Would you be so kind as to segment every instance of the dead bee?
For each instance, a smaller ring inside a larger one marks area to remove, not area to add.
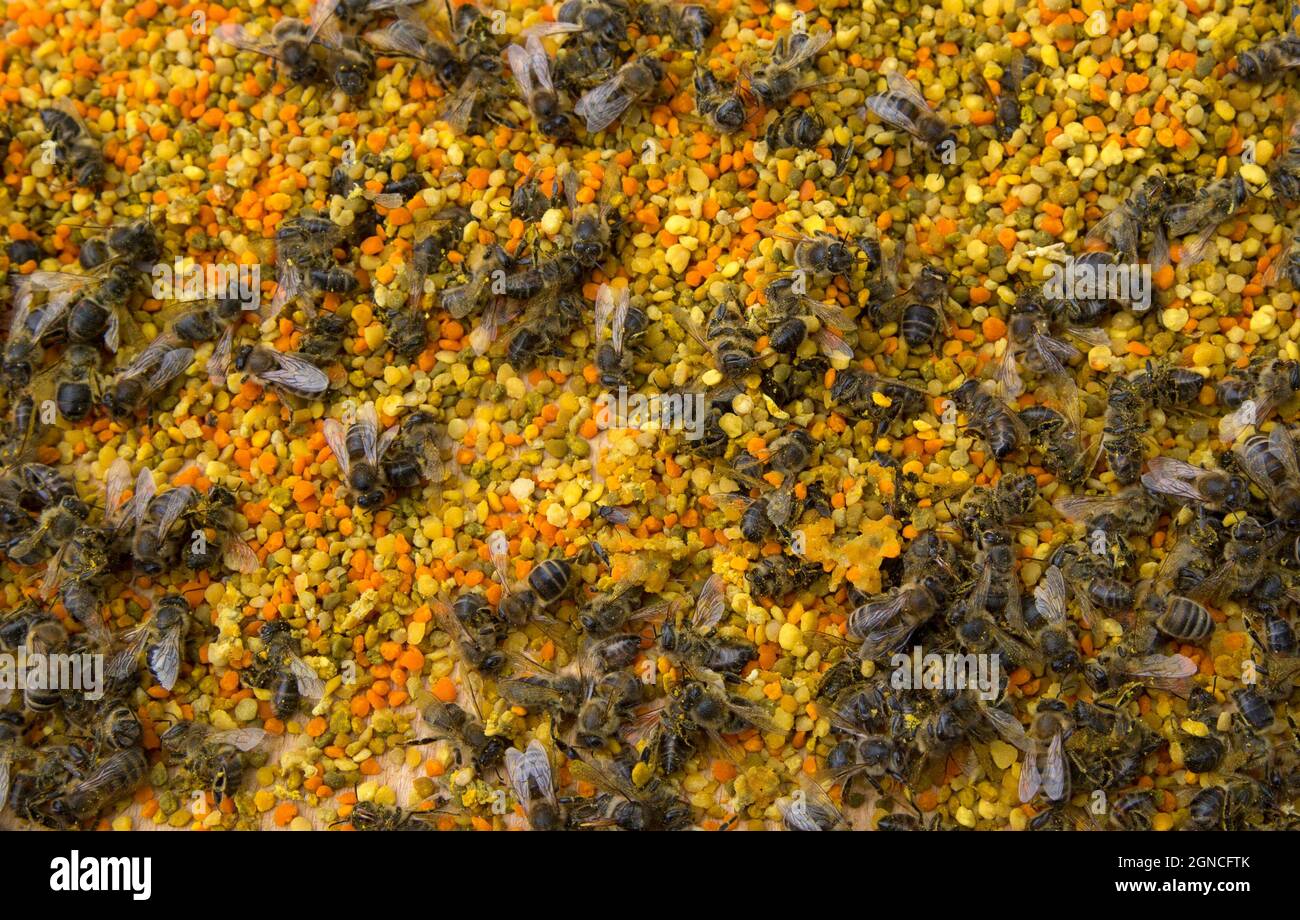
[[[1173,202],[1164,212],[1163,221],[1167,239],[1172,240],[1194,234],[1195,238],[1185,247],[1184,256],[1180,264],[1189,266],[1197,263],[1206,255],[1219,226],[1238,212],[1246,202],[1251,193],[1242,177],[1238,176],[1219,179],[1197,190],[1189,199]]]
[[[298,353],[282,353],[268,345],[242,345],[234,355],[232,363],[235,369],[245,374],[261,385],[273,390],[284,400],[295,395],[308,399],[318,397],[329,388],[329,378],[317,367]]]
[[[1300,66],[1300,35],[1289,31],[1281,36],[1261,42],[1254,47],[1240,53],[1236,59],[1236,72],[1241,80],[1251,83],[1269,83],[1282,76],[1284,72]]]
[[[967,427],[978,432],[985,440],[996,458],[1001,459],[1018,449],[1027,439],[1027,433],[1018,415],[1005,403],[984,389],[977,380],[965,381],[953,394],[953,402],[967,417]]]
[[[754,69],[748,81],[749,88],[762,104],[770,108],[777,108],[787,101],[793,94],[817,84],[803,79],[801,73],[805,65],[813,59],[829,42],[832,36],[829,30],[812,34],[800,32],[785,33],[778,37],[767,60]]]
[[[749,110],[745,93],[737,84],[724,82],[713,74],[707,67],[697,63],[693,83],[695,91],[696,111],[701,117],[706,118],[720,133],[733,134],[742,130],[749,119]]]
[[[818,113],[804,109],[791,108],[783,111],[770,122],[764,136],[770,150],[774,151],[786,148],[793,148],[810,150],[818,146],[825,131],[825,122]]]
[[[1005,142],[1010,140],[1021,127],[1022,110],[1020,100],[1022,82],[1037,71],[1037,62],[1017,51],[1012,54],[1010,62],[1003,68],[999,83],[996,111],[996,117],[1000,139]]]
[[[379,465],[378,440],[378,416],[373,402],[367,402],[358,409],[355,416],[347,426],[333,418],[326,418],[322,424],[322,430],[349,489],[355,496],[359,507],[372,510],[383,503],[384,496]]]
[[[1129,194],[1125,201],[1092,227],[1087,236],[1087,242],[1108,245],[1124,263],[1136,262],[1145,240],[1150,238],[1150,260],[1155,265],[1167,264],[1168,260],[1168,244],[1163,221],[1165,212],[1175,198],[1176,185],[1160,175],[1151,175],[1142,180]]]
[[[929,104],[906,76],[896,70],[886,74],[887,88],[885,93],[868,97],[866,101],[867,108],[892,127],[903,130],[924,144],[931,155],[946,165],[955,164],[958,144],[956,135],[946,120],[931,109]]]
[[[538,35],[534,33],[528,36],[524,45],[511,44],[506,51],[512,74],[519,87],[521,96],[533,116],[541,133],[551,137],[563,138],[572,137],[573,131],[570,115],[561,109],[560,97],[556,91],[551,76],[550,61]]]
[[[659,645],[668,654],[683,662],[687,667],[698,668],[737,678],[746,664],[757,657],[757,648],[748,641],[728,638],[710,634],[717,626],[726,610],[724,583],[718,574],[709,577],[701,588],[695,603],[689,627],[666,622],[660,632]]]
[[[583,94],[574,107],[574,112],[585,120],[587,131],[592,134],[602,131],[614,122],[633,105],[649,97],[657,88],[664,75],[663,63],[652,57],[637,57],[622,65],[609,80]]]
[[[69,97],[60,97],[53,102],[51,106],[40,110],[40,119],[49,136],[48,142],[52,147],[54,165],[58,166],[79,186],[94,189],[99,187],[105,179],[106,163],[99,145],[90,134],[84,122]]]

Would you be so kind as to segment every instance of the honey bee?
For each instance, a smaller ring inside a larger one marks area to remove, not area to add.
[[[1279,358],[1272,358],[1255,372],[1249,396],[1245,398],[1235,410],[1222,418],[1219,424],[1220,440],[1233,443],[1249,426],[1257,428],[1274,414],[1280,406],[1300,392],[1300,362]]]
[[[1168,244],[1163,221],[1165,212],[1175,198],[1176,186],[1161,175],[1156,174],[1144,178],[1130,193],[1124,202],[1091,228],[1087,236],[1087,242],[1106,245],[1113,249],[1123,262],[1131,263],[1136,261],[1145,239],[1151,238],[1150,259],[1153,265],[1168,264]]]
[[[366,32],[361,37],[385,55],[410,58],[427,66],[432,72],[439,85],[449,91],[460,86],[465,79],[468,71],[468,65],[453,42],[444,41],[435,36],[423,22],[415,18],[399,17],[383,28]]]
[[[754,69],[748,80],[749,88],[762,104],[770,108],[777,108],[787,101],[793,94],[817,84],[803,80],[801,73],[805,65],[813,59],[830,42],[831,34],[828,30],[815,33],[789,32],[778,37],[767,60]]]
[[[1241,80],[1251,83],[1269,83],[1282,76],[1284,72],[1300,65],[1300,36],[1289,30],[1285,35],[1260,42],[1254,47],[1240,53],[1236,59],[1236,72]]]
[[[1030,446],[1043,455],[1045,467],[1054,473],[1064,482],[1074,485],[1081,483],[1090,475],[1100,449],[1099,440],[1090,451],[1084,449],[1080,429],[1067,416],[1049,407],[1041,405],[1031,405],[1017,413],[1027,432]]]
[[[1166,208],[1163,217],[1164,226],[1168,239],[1172,240],[1194,234],[1195,238],[1186,246],[1181,264],[1190,266],[1199,262],[1207,253],[1219,226],[1238,212],[1245,204],[1251,192],[1242,176],[1219,179],[1199,189],[1187,200],[1176,201]]]
[[[1076,638],[1069,624],[1067,607],[1069,595],[1062,570],[1053,564],[1046,571],[1034,591],[1034,609],[1043,622],[1034,634],[1034,644],[1056,673],[1062,675],[1075,671],[1081,666],[1081,657]]]
[[[1010,141],[1022,125],[1022,112],[1020,99],[1022,84],[1028,77],[1037,72],[1038,65],[1034,60],[1017,51],[1014,52],[1008,65],[1003,68],[999,81],[999,93],[997,98],[996,115],[999,136],[1002,141]]]
[[[183,654],[183,645],[192,611],[184,596],[172,594],[160,599],[152,616],[124,636],[126,644],[120,651],[116,652],[106,665],[105,672],[112,681],[124,680],[137,669],[142,654],[148,670],[160,687],[169,692],[173,689],[179,677]]]
[[[1057,700],[1044,700],[1039,706],[1026,737],[1028,743],[1018,789],[1018,797],[1023,804],[1035,799],[1040,789],[1050,802],[1062,802],[1069,797],[1070,781],[1070,770],[1065,754],[1065,742],[1074,729],[1074,722],[1064,704]]]
[[[1112,383],[1108,392],[1102,443],[1102,448],[1111,471],[1122,485],[1131,485],[1139,480],[1145,455],[1143,439],[1148,427],[1146,415],[1147,405],[1139,385],[1135,381],[1120,376]]]
[[[941,334],[947,335],[949,329],[946,308],[949,295],[948,276],[942,269],[927,265],[922,267],[908,290],[873,303],[868,314],[877,328],[898,321],[902,336],[911,348],[919,348],[927,344],[934,345]]]
[[[746,92],[734,83],[724,82],[705,66],[697,64],[693,81],[696,103],[696,113],[705,118],[721,133],[734,134],[742,130],[748,121],[750,115]]]
[[[614,204],[619,184],[618,173],[612,165],[605,167],[601,187],[593,203],[581,204],[578,200],[579,182],[570,171],[564,175],[563,184],[569,204],[572,228],[570,251],[582,266],[589,268],[598,267],[608,255],[612,239],[614,224],[619,220]]]
[[[772,348],[780,354],[794,356],[800,346],[811,334],[827,357],[839,357],[852,361],[852,349],[836,334],[826,327],[852,328],[855,324],[841,308],[818,301],[799,292],[795,278],[778,278],[766,286],[764,292],[769,308],[767,323],[771,331],[769,335]]]
[[[1083,356],[1078,348],[1052,334],[1052,325],[1040,298],[1033,292],[1018,297],[1007,324],[1007,343],[995,375],[1002,395],[1013,399],[1023,394],[1024,387],[1017,364],[1021,362],[1033,372],[1046,378],[1056,393],[1063,412],[1074,427],[1079,425],[1078,390],[1067,368],[1067,364]]]
[[[268,345],[242,345],[235,353],[232,362],[235,369],[245,374],[261,385],[274,390],[285,402],[289,397],[296,396],[309,399],[319,396],[329,388],[329,378],[317,367],[300,354],[280,352]]]
[[[383,480],[392,488],[401,490],[415,488],[425,481],[440,482],[445,478],[446,472],[442,461],[440,444],[441,438],[439,427],[432,416],[422,410],[409,414],[400,424],[388,428],[380,438],[377,450]]]
[[[758,336],[748,326],[738,303],[732,296],[727,296],[717,303],[703,333],[699,330],[684,312],[677,312],[678,323],[714,358],[716,369],[731,379],[741,377],[753,370],[759,359],[754,351]]]
[[[478,594],[470,593],[459,597],[454,606],[448,607],[444,604],[436,604],[434,611],[441,628],[456,641],[462,660],[471,667],[485,674],[496,675],[506,664],[506,655],[498,646],[506,636],[508,624],[494,614]]]
[[[821,564],[805,561],[783,553],[764,557],[747,570],[746,578],[751,594],[757,597],[782,598],[794,592],[803,590],[811,586],[822,573]]]
[[[103,403],[113,417],[117,419],[128,418],[156,398],[170,382],[180,376],[192,364],[194,349],[186,348],[152,349],[147,347],[128,366],[111,378],[103,387]]]
[[[630,18],[630,10],[625,0],[566,0],[557,10],[556,18],[559,22],[580,26],[580,35],[590,36],[594,41],[615,47],[626,38],[626,31]]]
[[[549,58],[537,34],[530,34],[524,45],[512,44],[506,50],[511,71],[519,87],[521,97],[533,115],[541,132],[550,137],[571,137],[573,133],[572,123],[569,114],[561,109],[560,97],[555,89],[551,75]]]
[[[651,57],[637,57],[622,65],[610,79],[583,94],[574,107],[574,113],[585,120],[587,131],[593,135],[602,131],[617,120],[623,113],[655,92],[664,75],[664,68],[661,62]]]
[[[340,29],[333,17],[334,10],[329,3],[317,3],[312,12],[311,29],[311,40],[325,50],[324,69],[337,89],[350,97],[357,98],[365,95],[375,75],[376,64],[373,56],[359,37]]]
[[[159,737],[163,750],[171,761],[179,764],[202,785],[211,790],[217,804],[239,789],[247,766],[245,753],[252,750],[266,739],[266,731],[259,728],[243,728],[224,731],[213,731],[210,725],[194,721],[180,720],[164,731]]]
[[[770,122],[764,136],[769,149],[773,151],[788,148],[811,150],[818,146],[825,131],[825,120],[816,112],[803,109],[786,109]]]
[[[301,86],[315,85],[326,81],[329,77],[323,65],[323,55],[315,48],[311,24],[304,20],[291,17],[285,17],[278,21],[269,36],[253,36],[241,25],[225,22],[214,31],[209,47],[214,52],[223,42],[243,51],[248,51],[274,60],[286,71],[291,82]]]
[[[45,804],[46,814],[55,826],[65,829],[88,821],[114,801],[129,796],[145,781],[149,763],[142,748],[136,746],[113,752],[95,763],[93,767]]]
[[[106,163],[99,145],[93,138],[69,97],[59,97],[48,107],[41,109],[39,114],[42,124],[49,135],[48,143],[52,145],[54,164],[58,166],[78,185],[85,188],[97,188],[105,181]]]
[[[516,800],[523,806],[531,829],[539,831],[559,830],[563,822],[561,811],[555,792],[548,752],[539,740],[533,739],[524,751],[511,747],[505,751],[506,768]]]
[[[312,667],[299,656],[290,625],[285,620],[273,620],[264,624],[260,630],[261,649],[254,654],[252,665],[240,674],[252,687],[271,691],[271,706],[277,718],[287,719],[297,711],[304,700],[319,700],[325,695],[325,685]]]
[[[737,678],[745,665],[757,657],[757,648],[750,642],[711,634],[721,620],[726,608],[723,580],[716,573],[709,577],[701,588],[694,607],[689,627],[683,627],[679,624],[665,623],[660,632],[659,645],[665,652],[681,661],[688,667],[699,668]]]
[[[299,216],[283,222],[275,234],[277,287],[269,307],[269,318],[277,317],[286,304],[301,303],[309,315],[314,313],[314,306],[303,296],[314,292],[351,293],[359,286],[355,277],[335,261],[332,251],[343,242],[344,230],[326,216]]]
[[[146,219],[112,229],[107,239],[107,247],[112,254],[85,274],[50,271],[37,271],[26,277],[25,285],[30,290],[48,292],[50,299],[48,310],[54,314],[45,321],[54,322],[64,319],[67,338],[72,344],[96,344],[102,341],[109,351],[116,352],[122,340],[123,321],[130,322],[127,309],[133,296],[142,289],[145,280],[137,264],[159,257],[160,248],[152,227]]]
[[[1142,485],[1153,493],[1183,500],[1189,507],[1206,509],[1223,513],[1240,510],[1250,501],[1248,483],[1240,477],[1221,470],[1206,470],[1171,457],[1157,456],[1148,461],[1148,472],[1141,476]]]
[[[698,3],[682,2],[678,0],[642,0],[635,6],[635,18],[643,33],[670,37],[685,48],[702,51],[716,25],[714,16],[706,6]]]
[[[1233,453],[1241,469],[1266,496],[1270,506],[1283,526],[1290,530],[1300,529],[1300,463],[1297,459],[1295,444],[1289,430],[1279,423],[1267,436],[1258,434],[1234,446]]]
[[[602,385],[613,388],[627,384],[632,368],[633,352],[628,346],[629,340],[639,340],[644,334],[650,321],[641,308],[632,309],[630,305],[630,293],[627,287],[612,288],[603,283],[597,290],[595,305],[595,340],[598,344],[594,363],[599,372]],[[612,330],[609,341],[604,341],[604,332],[607,326]]]
[[[422,710],[421,715],[424,724],[432,734],[410,741],[409,745],[420,745],[444,739],[453,741],[458,747],[457,754],[458,761],[462,749],[468,753],[476,769],[480,772],[493,770],[503,762],[508,743],[504,737],[497,735],[488,736],[481,721],[473,717],[457,704],[435,700]]]
[[[957,407],[967,416],[967,428],[977,432],[984,438],[995,457],[1001,460],[1020,447],[1027,439],[1027,433],[1018,415],[1005,403],[982,387],[980,382],[972,379],[965,382],[954,392],[952,398]]]
[[[1189,598],[1177,595],[1170,595],[1163,611],[1155,620],[1154,625],[1160,632],[1182,642],[1199,642],[1207,638],[1214,629],[1214,622],[1210,613],[1203,605]]]
[[[928,406],[928,393],[915,384],[871,374],[854,365],[837,372],[829,394],[832,401],[843,410],[862,418],[869,418],[878,425],[909,421],[924,413]]]
[[[219,561],[232,571],[246,574],[256,570],[260,563],[254,550],[234,530],[236,497],[230,490],[214,484],[185,511],[185,520],[191,530],[191,537],[184,547],[181,560],[190,568],[196,570],[213,568]]]
[[[946,165],[955,164],[958,144],[956,135],[946,120],[931,109],[929,104],[906,76],[898,71],[886,73],[887,89],[885,93],[867,97],[866,107],[883,121],[895,128],[903,130],[924,144],[931,155]]]
[[[847,819],[818,782],[802,772],[799,776],[799,789],[791,796],[778,798],[775,803],[786,829],[793,831],[832,831],[849,828]]]
[[[570,774],[579,781],[589,784],[603,793],[593,800],[594,814],[585,821],[571,809],[569,820],[579,819],[578,827],[591,828],[611,826],[630,831],[658,831],[680,829],[691,825],[693,813],[689,804],[679,799],[656,780],[640,788],[631,779],[630,771],[623,762],[615,762],[606,767],[597,766],[593,761],[583,759],[574,751],[566,753]]]
[[[358,409],[354,419],[346,426],[334,418],[326,418],[322,424],[322,430],[350,491],[354,492],[358,506],[370,510],[380,507],[385,498],[379,462],[378,441],[378,416],[373,402],[367,402]]]

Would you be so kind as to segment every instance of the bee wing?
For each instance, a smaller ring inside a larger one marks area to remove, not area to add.
[[[524,30],[521,34],[527,38],[535,35],[541,39],[552,35],[583,31],[583,26],[575,23],[555,21],[538,23]]]
[[[550,92],[555,92],[550,72],[550,60],[542,44],[539,36],[534,34],[527,37],[525,47],[527,62],[527,69],[531,70],[532,80],[535,84],[534,89],[540,88]]]
[[[121,636],[125,643],[109,660],[105,666],[105,673],[111,682],[122,681],[129,677],[138,667],[139,656],[143,651],[152,633],[150,625],[146,622],[132,628]]]
[[[171,490],[161,495],[154,504],[154,510],[157,515],[157,531],[161,534],[167,534],[179,518],[199,497],[197,492],[193,487],[186,485]]]
[[[845,816],[818,782],[811,776],[805,773],[800,773],[798,779],[800,788],[804,793],[805,815],[809,804],[832,818],[835,827],[844,826],[847,822]]]
[[[93,276],[59,271],[36,271],[25,277],[28,283],[32,289],[47,292],[51,294],[70,294],[83,290],[94,280]]]
[[[3,812],[7,804],[8,799],[11,786],[11,757],[10,752],[6,751],[0,754],[0,812]]]
[[[1184,255],[1179,265],[1192,266],[1200,262],[1208,253],[1211,244],[1218,231],[1218,223],[1216,222],[1200,231],[1193,239],[1191,243],[1184,247]]]
[[[512,74],[519,88],[521,97],[525,103],[529,105],[535,91],[529,49],[516,43],[507,47],[506,52],[507,60]]]
[[[313,668],[302,659],[293,653],[289,653],[286,662],[289,670],[295,678],[299,692],[305,699],[320,700],[325,695],[325,686]]]
[[[359,408],[353,427],[360,431],[365,459],[372,465],[378,462],[377,442],[378,436],[378,416],[376,407],[373,401],[369,401]]]
[[[158,363],[157,367],[147,383],[147,392],[151,396],[161,390],[188,368],[193,359],[194,353],[193,348],[176,348],[166,353]]]
[[[505,592],[509,594],[508,555],[508,540],[504,532],[499,530],[493,532],[489,537],[488,544],[490,557],[499,581]]]
[[[1142,657],[1122,659],[1122,667],[1126,674],[1139,680],[1151,687],[1168,691],[1180,696],[1186,696],[1191,687],[1191,681],[1199,669],[1195,662],[1181,654],[1169,655],[1154,654]]]
[[[1068,776],[1063,747],[1063,734],[1058,731],[1053,737],[1048,750],[1043,773],[1043,790],[1048,798],[1053,801],[1059,801],[1065,794]]]
[[[1049,623],[1059,625],[1066,622],[1068,593],[1062,572],[1057,565],[1050,566],[1036,587],[1034,592],[1038,609]]]
[[[807,34],[799,49],[784,60],[782,66],[791,70],[797,69],[817,55],[829,42],[832,36],[829,29],[812,34]]]
[[[427,56],[425,45],[432,39],[432,35],[419,20],[399,19],[382,29],[369,31],[363,34],[363,39],[379,50],[397,56],[405,56],[424,60]]]
[[[850,633],[856,636],[865,636],[888,623],[898,616],[904,609],[906,605],[907,595],[902,591],[896,591],[892,596],[866,604],[861,609],[871,608],[859,622],[854,616],[850,615],[849,620]]]
[[[1274,426],[1269,436],[1269,441],[1272,452],[1282,464],[1291,480],[1295,481],[1300,480],[1300,462],[1297,458],[1295,443],[1289,429],[1283,424],[1278,423]]]
[[[1087,243],[1109,245],[1111,239],[1130,219],[1127,208],[1122,206],[1112,210],[1094,224],[1087,234],[1086,239]]]
[[[437,116],[459,133],[464,133],[468,128],[479,93],[482,81],[482,72],[474,69],[456,91],[446,97]]]
[[[1281,270],[1283,265],[1288,262],[1294,238],[1293,233],[1288,230],[1284,232],[1279,253],[1270,263],[1261,278],[1261,284],[1267,289],[1271,289],[1278,281],[1282,274]]]
[[[332,31],[336,33],[337,29],[327,29],[326,25],[332,18],[341,0],[316,0],[311,10],[309,40],[313,42],[324,29],[328,40]]]
[[[698,631],[702,632],[713,629],[721,620],[725,609],[724,581],[719,574],[713,573],[706,581],[700,590],[692,616],[692,627]]]
[[[549,758],[546,749],[539,740],[533,739],[523,753],[517,764],[521,779],[516,782],[514,772],[507,768],[516,791],[522,785],[527,796],[520,801],[528,801],[527,791],[531,786],[537,789],[548,802],[555,803],[555,794]]]
[[[1041,780],[1037,762],[1037,749],[1030,749],[1023,761],[1018,789],[1018,795],[1021,803],[1028,803],[1035,798],[1041,785]]]
[[[1016,350],[1012,343],[1008,340],[994,376],[1000,393],[1004,398],[1013,399],[1021,395],[1024,391],[1024,385],[1018,369]]]
[[[232,533],[227,535],[225,544],[223,548],[223,564],[233,571],[247,574],[257,570],[260,565],[260,561],[251,546],[240,537]]]
[[[990,706],[982,709],[985,717],[1002,739],[1025,753],[1032,754],[1034,750],[1033,742],[1028,736],[1020,722],[1012,715],[1000,709]]]
[[[603,770],[586,761],[574,759],[568,765],[570,773],[575,780],[588,783],[597,788],[623,797],[634,803],[643,797],[631,783],[626,782],[620,777],[608,771]]]
[[[604,331],[611,318],[614,307],[613,289],[607,284],[603,283],[598,287],[595,299],[594,315],[595,327],[595,341],[598,342],[602,339]]]
[[[329,380],[325,373],[307,360],[293,353],[273,352],[279,367],[259,375],[267,382],[281,386],[295,393],[311,396],[318,395],[328,388]]]
[[[853,350],[842,337],[824,325],[815,333],[814,338],[822,353],[828,358],[837,358],[851,362],[854,356]]]
[[[612,345],[616,352],[622,354],[624,333],[630,302],[630,293],[628,287],[619,287],[615,295],[612,325]]]
[[[336,418],[326,418],[322,424],[322,431],[329,446],[342,472],[345,479],[350,476],[350,463],[345,445],[346,435],[344,427]]]
[[[137,476],[133,495],[131,502],[130,513],[133,518],[137,520],[142,516],[146,508],[156,495],[156,485],[153,478],[152,471],[143,467]]]
[[[1195,485],[1196,478],[1206,473],[1203,469],[1170,457],[1156,456],[1149,461],[1149,471],[1141,476],[1141,484],[1152,492],[1159,494],[1182,499],[1196,506],[1205,500]]]
[[[169,629],[148,649],[147,658],[149,668],[162,688],[170,692],[178,679],[182,656],[181,640],[182,632],[180,627]]]
[[[231,23],[224,23],[215,30],[209,42],[209,52],[215,54],[222,42],[229,44],[240,50],[248,51],[278,60],[282,58],[273,39],[269,36],[253,37],[242,25]]]
[[[1075,522],[1086,522],[1102,514],[1123,511],[1126,501],[1120,499],[1107,497],[1080,496],[1054,500],[1053,505],[1060,514],[1068,520]]]
[[[305,277],[295,264],[288,260],[280,259],[277,263],[277,284],[276,291],[269,305],[265,318],[276,318],[287,303],[299,296],[304,288]]]
[[[865,103],[866,108],[878,116],[881,120],[914,136],[919,136],[920,129],[910,112],[901,106],[897,95],[891,91],[884,94],[868,97]]]
[[[89,134],[84,120],[70,97],[64,96],[56,98],[51,104],[51,107],[59,110],[75,121],[83,134]]]
[[[26,325],[30,310],[33,297],[30,280],[30,276],[11,274],[9,278],[12,294],[13,309],[9,329],[9,337],[11,341],[17,339]]]
[[[584,93],[574,107],[574,113],[585,119],[588,132],[594,134],[603,130],[619,118],[631,105],[632,99],[624,89],[621,74],[616,74],[607,81]]]
[[[225,744],[230,745],[243,752],[251,751],[264,741],[268,734],[263,728],[241,728],[224,731],[215,732],[206,739],[213,744]]]
[[[224,386],[231,362],[234,331],[234,325],[232,324],[225,328],[214,346],[213,351],[206,365],[205,370],[214,386]]]
[[[377,456],[382,459],[388,453],[396,439],[400,433],[400,425],[395,424],[387,428],[380,436],[376,448]]]
[[[106,475],[105,490],[105,507],[104,518],[106,524],[115,524],[123,514],[127,513],[127,502],[122,498],[131,484],[130,464],[124,459],[119,457],[110,467]]]

